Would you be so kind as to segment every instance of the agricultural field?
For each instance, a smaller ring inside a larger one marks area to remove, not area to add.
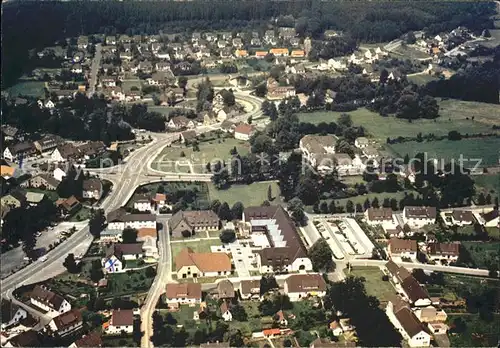
[[[452,158],[457,162],[462,154],[464,161],[464,167],[469,168],[474,167],[478,160],[481,160],[480,167],[483,167],[498,164],[499,159],[500,137],[488,137],[486,138],[479,138],[463,139],[459,141],[442,140],[440,141],[422,142],[420,143],[415,141],[395,144],[387,146],[393,150],[395,154],[402,157],[407,154],[411,157],[419,153],[427,153],[428,159],[437,159],[442,163],[449,163]]]
[[[153,169],[168,171],[176,171],[176,170],[199,173],[204,173],[206,170],[206,164],[216,159],[225,161],[229,163],[232,157],[230,152],[235,146],[237,151],[240,155],[244,155],[250,152],[250,143],[232,138],[220,138],[207,141],[203,141],[199,143],[199,147],[200,151],[194,152],[192,146],[177,146],[165,147],[152,164]]]
[[[217,199],[221,202],[227,202],[231,206],[238,201],[243,203],[245,207],[258,205],[261,205],[263,201],[268,200],[267,192],[270,185],[271,187],[273,199],[271,203],[277,205],[280,201],[280,190],[278,184],[275,182],[256,182],[248,185],[232,185],[227,189],[223,189],[219,190],[211,183],[208,184],[210,200],[212,201]]]
[[[387,118],[363,108],[351,112],[347,112],[351,117],[354,125],[362,126],[374,137],[384,142],[387,137],[394,138],[398,136],[409,137],[415,137],[418,132],[424,134],[447,135],[449,131],[454,130],[458,131],[464,134],[483,133],[492,133],[492,124],[500,124],[500,120],[498,116],[500,113],[500,105],[472,102],[466,102],[455,100],[439,100],[440,110],[440,117],[434,120],[418,120],[410,122],[391,116]],[[300,121],[317,124],[323,122],[335,122],[343,112],[325,111],[316,111],[318,112],[307,113],[303,112],[298,114]]]
[[[44,95],[45,82],[37,81],[21,81],[16,84],[8,89],[9,96],[17,96],[19,95],[33,97],[43,97]]]
[[[382,306],[385,308],[385,303],[387,303],[396,292],[394,288],[390,282],[382,280],[383,272],[377,267],[353,267],[350,273],[347,269],[343,271],[347,274],[352,275],[356,277],[361,277],[365,278],[365,283],[364,283],[367,295],[376,297],[380,301]]]

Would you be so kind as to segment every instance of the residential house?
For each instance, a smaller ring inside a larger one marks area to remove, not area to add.
[[[73,309],[58,316],[54,318],[50,321],[48,325],[48,329],[53,336],[62,337],[73,334],[83,328],[83,320],[81,312],[79,310]]]
[[[105,39],[105,44],[108,45],[116,45],[117,41],[116,42],[116,37],[114,36],[106,36]]]
[[[150,196],[145,194],[142,194],[134,196],[133,201],[133,209],[141,212],[151,212],[153,208],[152,209],[152,204]]]
[[[267,56],[268,52],[266,51],[256,51],[254,55],[255,58],[259,59],[263,59]]]
[[[369,143],[369,140],[365,137],[359,137],[355,139],[355,146],[360,149],[364,149],[364,148],[368,147]]]
[[[167,127],[170,129],[176,130],[185,129],[191,129],[195,127],[195,125],[193,121],[184,116],[176,116],[171,118],[168,122]]]
[[[255,132],[255,128],[251,125],[243,123],[235,127],[234,131],[234,135],[235,139],[246,141],[248,141]]]
[[[71,304],[61,296],[39,285],[36,285],[29,295],[30,299],[30,303],[44,310],[50,314],[62,314],[67,312],[71,310]]]
[[[216,297],[219,299],[233,299],[235,296],[235,292],[233,283],[228,279],[225,279],[217,283],[217,288]]]
[[[101,80],[102,86],[107,87],[116,87],[116,79],[114,78],[106,77]]]
[[[185,304],[192,305],[201,303],[202,297],[202,291],[200,283],[170,283],[166,285],[166,290],[164,298],[164,302],[170,305],[183,305]]]
[[[499,209],[497,208],[498,209],[494,209],[487,213],[483,213],[478,216],[478,220],[480,224],[484,225],[486,227],[496,227],[500,228],[500,218]]]
[[[20,208],[20,207],[25,205],[26,201],[25,193],[18,190],[15,190],[6,195],[1,197],[0,201],[1,203],[2,208],[3,207],[7,206],[11,208]]]
[[[51,155],[51,160],[54,162],[64,162],[69,160],[73,160],[79,158],[81,155],[79,148],[74,145],[71,143],[63,143],[65,144],[58,145]]]
[[[290,39],[289,42],[291,46],[296,48],[296,47],[300,46],[300,39],[296,37],[294,37]]]
[[[102,231],[101,231],[100,235],[99,242],[103,244],[116,243],[122,242],[122,237],[123,231],[121,230],[115,230],[106,228]]]
[[[230,275],[232,270],[232,265],[229,256],[225,253],[195,253],[191,248],[186,248],[179,252],[175,258],[175,262],[177,277],[179,279],[208,277],[225,276]]]
[[[74,196],[72,196],[68,198],[62,198],[57,201],[56,200],[56,204],[60,210],[62,215],[65,216],[69,216],[73,214],[81,208],[81,204],[78,199]]]
[[[403,301],[394,300],[388,302],[386,309],[386,313],[389,319],[394,326],[408,342],[409,347],[430,347],[431,336],[415,315]]]
[[[132,334],[133,332],[134,317],[133,310],[117,309],[119,310],[113,310],[112,313],[111,318],[109,322],[103,324],[103,333],[107,335],[119,335],[123,333],[128,334]]]
[[[388,243],[388,253],[390,257],[402,257],[409,258],[415,261],[417,254],[418,247],[416,240],[412,240],[395,238],[391,238]]]
[[[170,71],[171,73],[170,63],[166,62],[157,62],[155,66],[156,71]]]
[[[238,49],[234,52],[234,56],[237,58],[245,58],[249,56],[247,55],[249,55],[247,50]]]
[[[265,34],[264,35],[264,41],[268,44],[272,45],[276,45],[277,43],[277,39],[276,39],[274,30],[266,30]]]
[[[221,130],[228,133],[234,133],[235,127],[236,129],[237,124],[231,120],[224,120],[221,124]]]
[[[142,249],[144,252],[144,261],[147,263],[154,263],[158,261],[159,257],[157,242],[157,228],[139,228],[137,236],[137,242],[142,242]]]
[[[296,91],[294,87],[292,86],[278,86],[270,89],[268,86],[268,91],[266,96],[268,100],[280,100],[284,99],[288,97],[292,97],[296,95]]]
[[[393,212],[391,208],[368,208],[364,213],[366,221],[369,225],[393,225],[394,223]]]
[[[16,326],[23,320],[27,318],[27,311],[23,308],[15,304],[11,300],[1,299],[1,308],[2,320],[1,327],[2,331],[6,330],[6,329],[11,327]]]
[[[89,347],[95,348],[99,348],[103,346],[103,343],[100,334],[96,332],[92,332],[86,335],[85,335],[71,344],[68,348],[91,348]]]
[[[388,80],[399,81],[401,80],[403,76],[402,73],[397,70],[393,70],[395,71],[391,71],[388,76]]]
[[[111,212],[107,216],[108,228],[113,229],[122,230],[128,227],[137,229],[145,227],[152,228],[156,228],[156,216],[151,214],[127,214],[124,209],[121,208]]]
[[[228,301],[224,300],[223,300],[219,308],[220,310],[221,317],[225,320],[224,321],[228,322],[232,321],[232,314],[229,307],[230,303]]]
[[[25,198],[26,196],[26,202],[31,206],[35,206],[39,204],[45,197],[46,196],[42,193],[34,192],[26,192]]]
[[[240,283],[239,288],[239,292],[242,299],[243,300],[256,299],[260,299],[260,280],[241,280]]]
[[[406,268],[399,266],[391,260],[392,261],[387,262],[385,266],[388,274],[393,282],[398,293],[409,300],[414,306],[419,307],[425,307],[431,305],[431,301],[427,292],[418,282]]]
[[[432,243],[428,244],[427,249],[427,255],[430,260],[436,261],[457,262],[460,252],[460,245],[459,241],[454,243]]]
[[[275,55],[273,56],[284,57],[288,57],[289,55],[289,50],[286,48],[271,48],[269,51],[269,53]]]
[[[56,168],[55,168],[52,174],[53,178],[59,182],[66,176],[66,172],[62,169],[58,167]]]
[[[173,215],[169,222],[170,231],[173,237],[188,237],[200,232],[211,231],[218,231],[220,228],[220,218],[211,210],[203,210],[201,211],[179,211]]]
[[[146,80],[149,86],[150,85],[159,86],[163,86],[168,85],[170,80],[171,80],[173,75],[171,71],[159,71],[152,74],[151,77]]]
[[[282,311],[284,310],[279,310],[274,316],[274,321],[281,327],[287,327],[288,325],[288,321],[284,312]]]
[[[103,186],[101,180],[100,180],[96,178],[90,178],[92,179],[87,179],[83,181],[83,188],[82,197],[88,199],[93,199],[97,201],[101,199],[103,192]]]
[[[59,181],[50,175],[45,173],[43,173],[35,176],[31,178],[20,184],[21,187],[25,187],[38,188],[50,191],[55,191],[61,182]]]
[[[7,180],[10,178],[14,177],[16,173],[16,168],[8,166],[9,165],[0,165],[0,176],[5,179]]]
[[[237,37],[238,38],[233,38],[232,41],[232,46],[238,49],[241,49],[243,46],[243,42],[241,38]]]
[[[169,203],[168,205],[167,196],[164,194],[160,193],[156,193],[156,195],[151,199],[152,201],[155,205],[157,209],[167,208],[171,209],[172,207]]]
[[[142,248],[142,243],[138,243],[120,244],[117,243],[112,245],[108,249],[106,253],[106,257],[102,259],[102,264],[106,273],[118,273],[123,272],[126,267],[126,260],[135,260],[142,259],[144,255]]]
[[[284,287],[284,291],[289,297],[291,302],[295,302],[300,300],[311,296],[324,297],[326,293],[326,283],[321,274],[295,274],[290,276],[285,280]]]
[[[10,161],[16,161],[22,158],[28,158],[34,156],[36,153],[36,148],[32,142],[22,142],[6,147],[3,153],[4,158]]]
[[[89,43],[88,37],[86,36],[79,36],[77,39],[77,45],[79,49],[86,49]]]
[[[448,317],[445,311],[441,309],[436,309],[436,308],[432,306],[428,306],[428,307],[419,308],[415,310],[414,311],[414,312],[416,316],[421,322],[430,323],[445,323]]]
[[[323,169],[328,170],[328,168],[334,168],[335,163],[332,155],[335,153],[335,146],[337,142],[336,137],[329,135],[324,136],[314,135],[306,135],[299,141],[299,147],[308,163],[312,166],[321,170]]]
[[[54,136],[46,136],[40,140],[35,141],[33,144],[38,151],[40,153],[44,153],[50,151],[56,147],[62,140],[60,137]]]
[[[421,228],[426,225],[430,224],[434,224],[436,220],[436,216],[437,212],[435,207],[413,206],[405,206],[403,210],[403,222],[411,227],[417,228]]]
[[[180,136],[181,138],[181,143],[186,144],[186,143],[190,143],[195,140],[196,140],[197,136],[196,131],[194,130],[188,130],[183,132],[182,132]]]
[[[4,347],[41,347],[42,345],[41,341],[39,337],[38,332],[32,329],[23,332],[17,335],[10,339],[4,344],[1,345]]]
[[[291,57],[294,58],[304,58],[305,56],[305,51],[303,50],[292,50],[291,53]]]
[[[453,210],[452,214],[451,215],[451,219],[453,224],[459,226],[469,225],[473,224],[475,220],[472,211],[468,210]]]
[[[242,221],[250,225],[252,235],[260,235],[268,238],[263,238],[262,249],[257,252],[257,263],[260,273],[312,271],[312,265],[311,261],[307,255],[307,251],[299,235],[294,223],[290,218],[287,212],[280,206],[259,206],[257,207],[248,207],[244,209]]]
[[[200,39],[201,41],[201,33],[199,32],[193,32],[192,35],[192,40],[190,40],[194,43],[199,41]]]
[[[253,47],[260,47],[262,46],[262,42],[260,38],[256,37],[252,37],[250,41],[250,45]]]

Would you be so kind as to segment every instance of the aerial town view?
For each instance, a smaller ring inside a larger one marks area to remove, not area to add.
[[[260,347],[498,347],[500,340],[500,1],[284,0],[29,1],[2,0],[0,201],[1,347]]]

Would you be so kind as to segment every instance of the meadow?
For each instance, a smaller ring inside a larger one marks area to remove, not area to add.
[[[16,84],[8,89],[9,96],[20,96],[18,95],[33,97],[43,97],[44,95],[45,82],[39,81],[21,81]]]

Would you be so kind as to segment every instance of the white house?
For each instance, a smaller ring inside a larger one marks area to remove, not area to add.
[[[27,318],[27,311],[23,308],[15,304],[10,300],[2,299],[1,306],[2,319],[1,328],[3,332],[7,328],[18,325],[20,321]]]
[[[435,207],[413,206],[405,206],[403,210],[403,222],[411,227],[420,228],[426,225],[435,223],[436,217],[437,212]]]
[[[480,214],[476,215],[478,222],[486,227],[499,227],[500,229],[500,216],[499,211],[498,209],[494,209],[487,213]]]
[[[101,197],[103,192],[103,187],[102,183],[99,179],[95,178],[90,178],[92,179],[87,179],[83,181],[83,190],[82,194],[83,198],[91,199],[100,200]]]
[[[137,229],[144,228],[156,228],[156,216],[152,214],[127,214],[125,210],[120,208],[120,209],[111,212],[107,215],[108,229],[115,230],[122,230],[128,227]]]
[[[170,305],[178,305],[187,304],[192,305],[201,303],[202,295],[201,283],[170,283],[166,285],[166,291],[164,297],[164,302]]]
[[[451,220],[453,224],[459,226],[470,225],[474,223],[474,216],[471,210],[453,210],[452,214],[451,215]]]
[[[79,330],[83,327],[83,321],[81,311],[74,309],[64,313],[52,319],[48,325],[49,328],[52,333],[53,334],[59,337],[62,337],[75,332]]]
[[[324,297],[326,293],[326,282],[320,274],[295,274],[290,276],[285,280],[284,287],[284,291],[289,297],[291,302],[295,302],[300,300],[311,296]]]
[[[255,131],[254,127],[248,124],[241,124],[235,127],[234,134],[235,139],[246,141],[248,141]]]
[[[390,238],[388,245],[388,252],[391,257],[405,257],[414,260],[416,259],[417,253],[418,248],[416,240],[411,240],[395,238]]]
[[[329,154],[334,154],[335,152],[336,138],[330,135],[323,136],[311,135],[307,135],[300,139],[299,147],[303,154],[306,160],[315,168],[323,162],[325,165],[324,160],[330,158]],[[333,166],[333,160],[330,161],[330,166]]]
[[[228,322],[232,321],[233,318],[227,301],[223,301],[221,305],[220,304],[220,309],[221,315],[224,320],[224,321]]]
[[[134,205],[133,203],[134,210],[137,210],[143,212],[151,212],[152,210],[152,203],[150,197],[145,195],[141,195],[134,198]]]
[[[111,335],[118,335],[122,333],[128,334],[132,334],[133,332],[134,317],[133,310],[117,309],[119,310],[113,310],[111,320],[103,325],[104,330],[104,334]]]
[[[46,311],[49,315],[60,314],[65,313],[71,310],[71,304],[67,301],[61,296],[51,291],[46,289],[39,285],[36,285],[30,295],[30,303]]]
[[[124,269],[122,261],[116,256],[112,255],[105,260],[103,266],[107,273],[118,273],[123,272]]]
[[[142,247],[142,243],[131,243],[121,244],[115,243],[108,249],[106,253],[106,257],[102,259],[102,263],[105,271],[108,273],[117,273],[123,271],[125,263],[125,267],[127,260],[136,260],[144,258],[144,253]]]
[[[239,292],[242,299],[245,300],[255,299],[256,300],[260,299],[260,280],[241,280],[239,286]]]
[[[138,230],[137,237],[137,242],[142,242],[142,249],[144,253],[144,261],[147,263],[153,263],[158,261],[159,257],[157,242],[157,232],[156,228],[142,228]]]
[[[66,176],[66,172],[60,168],[55,168],[53,172],[53,176],[56,180],[61,181]]]
[[[389,319],[394,326],[408,342],[409,347],[430,347],[431,336],[425,329],[422,324],[408,306],[401,302],[401,304],[397,303],[393,303],[393,301],[389,301],[386,308],[386,313]],[[396,299],[394,302],[398,302]]]
[[[358,148],[362,149],[368,146],[369,144],[369,142],[367,138],[365,137],[359,137],[355,139],[355,146]]]

